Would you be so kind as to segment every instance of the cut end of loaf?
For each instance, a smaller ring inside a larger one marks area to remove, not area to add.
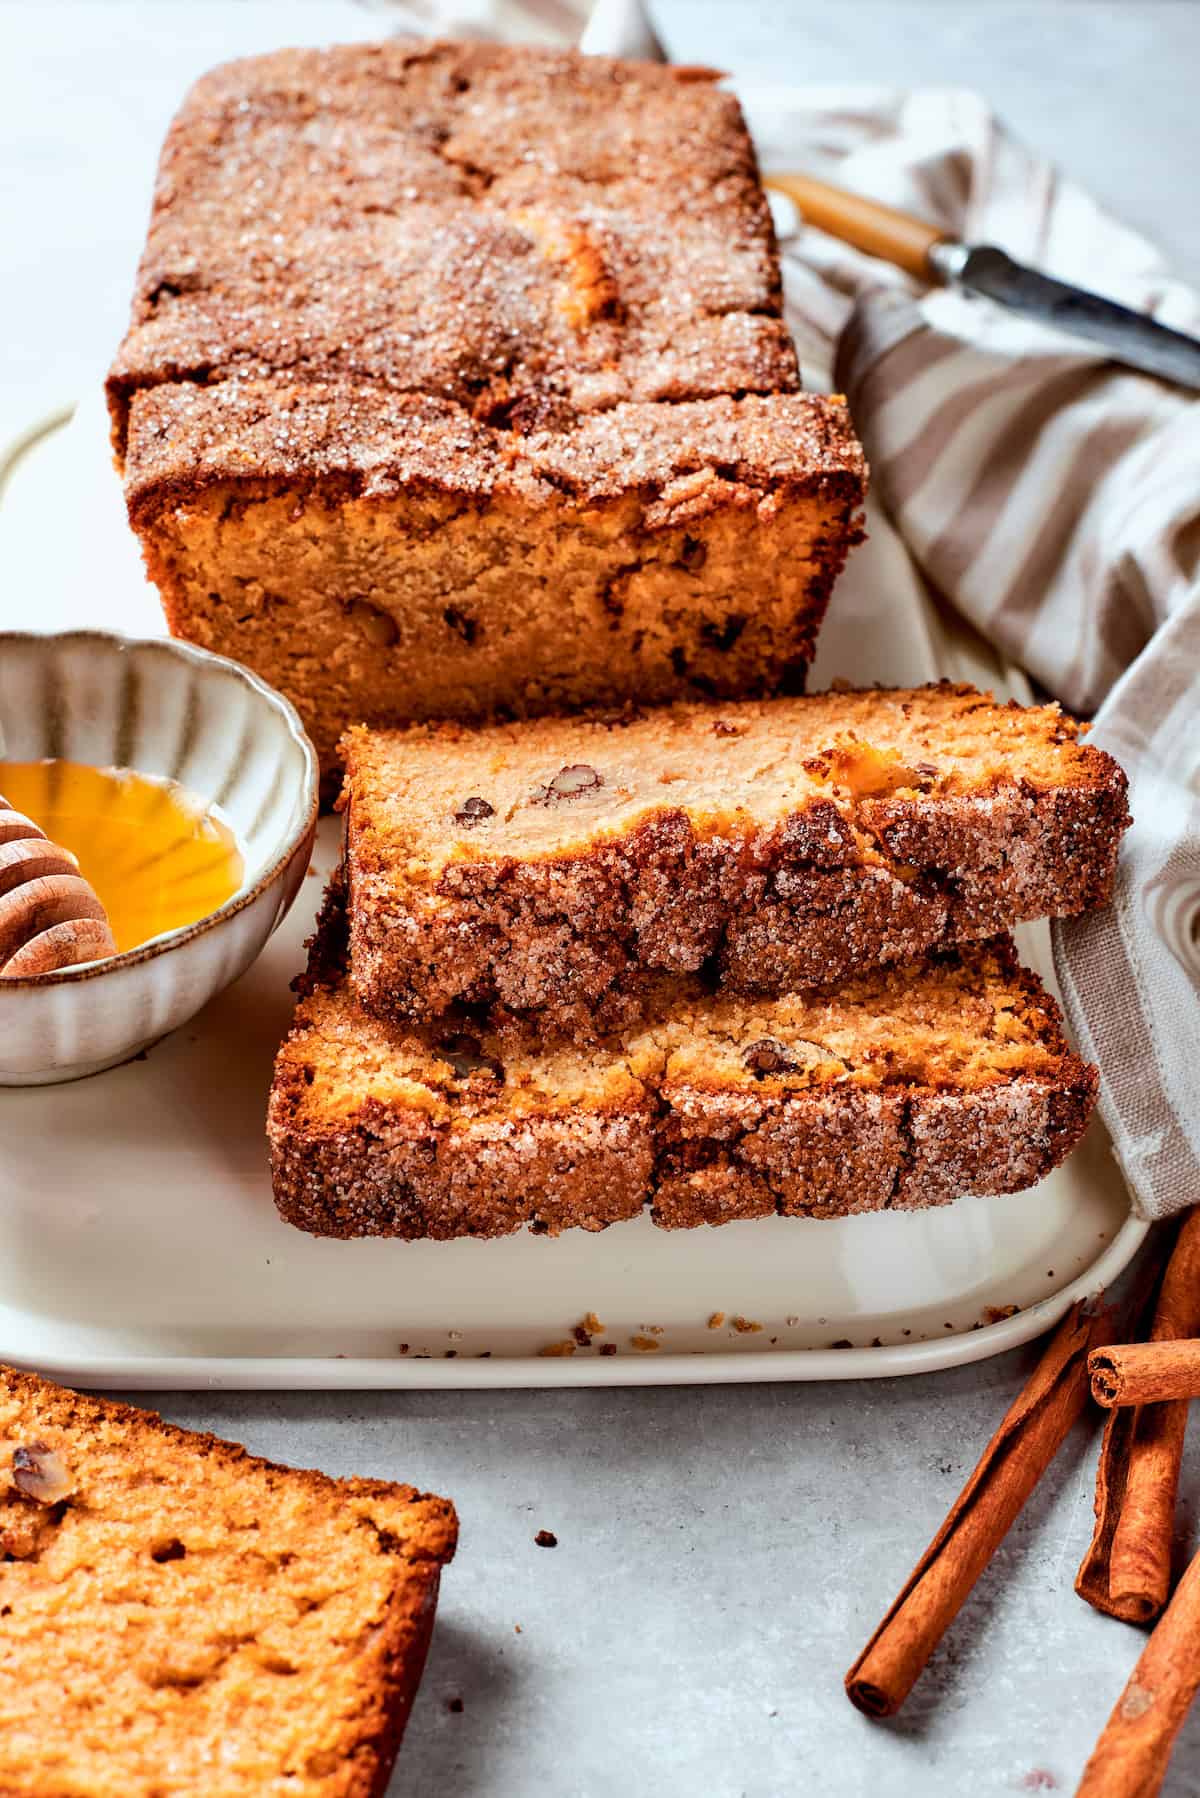
[[[397,724],[428,717],[482,719],[700,695],[757,692],[802,684],[834,582],[857,535],[865,472],[844,412],[807,394],[663,407],[622,407],[603,417],[609,439],[583,450],[576,486],[550,456],[550,439],[522,440],[480,429],[453,407],[356,389],[300,388],[281,415],[269,392],[253,398],[243,384],[230,390],[155,389],[134,411],[138,470],[128,478],[132,515],[173,633],[253,666],[297,704],[327,771],[336,766],[336,741],[348,723]],[[204,448],[214,430],[211,417],[192,423],[197,408],[225,405],[216,442],[235,445],[248,474],[222,468]],[[348,417],[364,410],[376,435],[369,454],[335,451]],[[464,439],[481,463],[472,473],[462,464]],[[696,469],[717,462],[725,472],[702,481]]]

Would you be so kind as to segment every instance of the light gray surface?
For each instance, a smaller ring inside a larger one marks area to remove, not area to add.
[[[393,1790],[442,1798],[584,1798],[654,1791],[657,1798],[772,1798],[778,1793],[951,1795],[1071,1789],[1140,1645],[1136,1633],[1090,1613],[1070,1588],[1089,1533],[1093,1447],[1080,1430],[1026,1511],[897,1724],[868,1725],[843,1700],[840,1677],[934,1529],[1035,1356],[1025,1352],[951,1373],[893,1384],[467,1395],[156,1395],[153,1403],[178,1422],[235,1436],[260,1453],[337,1472],[398,1476],[453,1495],[463,1520],[462,1552],[446,1578],[435,1647]],[[0,299],[0,429],[92,379],[121,327],[159,138],[185,80],[214,59],[287,40],[366,35],[375,20],[352,6],[213,0],[67,4],[0,4],[0,191],[5,193],[5,282]],[[896,0],[837,6],[680,0],[658,7],[660,27],[677,55],[764,78],[968,83],[983,87],[1020,130],[1174,251],[1182,271],[1200,271],[1200,226],[1184,179],[1200,148],[1195,96],[1200,8],[1190,4]],[[1185,1728],[1165,1790],[1173,1798],[1200,1792],[1200,1715]],[[1193,1541],[1200,1452],[1190,1449],[1179,1521],[1181,1554]],[[30,617],[24,596],[2,595],[0,623]],[[540,1527],[558,1533],[556,1550],[533,1546]]]
[[[841,1677],[945,1513],[1037,1351],[949,1373],[896,1383],[559,1393],[355,1396],[155,1395],[172,1419],[232,1434],[268,1455],[313,1461],[330,1471],[397,1475],[454,1495],[463,1524],[461,1555],[446,1575],[433,1652],[393,1789],[425,1798],[587,1798],[654,1793],[656,1798],[779,1798],[784,1794],[912,1794],[917,1798],[1071,1789],[1135,1657],[1140,1636],[1087,1610],[1070,1586],[1089,1533],[1094,1447],[1080,1428],[1029,1505],[897,1723],[870,1724],[847,1705]],[[1200,1711],[1186,1728],[1166,1790],[1174,1798],[1200,1790]],[[1200,1454],[1191,1453],[1183,1486],[1196,1492]],[[533,1544],[539,1528],[557,1533],[557,1549]],[[1187,1504],[1180,1520],[1189,1541],[1195,1517]]]

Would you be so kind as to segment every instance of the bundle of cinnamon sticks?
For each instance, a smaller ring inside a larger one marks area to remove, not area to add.
[[[1200,1393],[1200,1208],[1189,1214],[1174,1239],[1162,1234],[1123,1322],[1115,1309],[1076,1304],[1058,1327],[1031,1378],[1007,1413],[944,1523],[846,1678],[847,1695],[858,1708],[876,1719],[895,1714],[1090,1397],[1108,1410],[1098,1468],[1095,1531],[1076,1580],[1078,1594],[1100,1610],[1135,1624],[1159,1620],[1084,1772],[1079,1798],[1152,1798],[1162,1784],[1174,1740],[1200,1683],[1200,1554],[1171,1593],[1171,1545],[1188,1401]],[[1140,1339],[1120,1343],[1121,1333]]]

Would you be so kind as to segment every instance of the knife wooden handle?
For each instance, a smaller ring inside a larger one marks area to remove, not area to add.
[[[831,185],[801,175],[773,174],[764,177],[765,185],[789,196],[796,204],[806,222],[868,254],[892,263],[921,281],[933,278],[928,259],[930,249],[948,236],[944,231],[908,214]]]

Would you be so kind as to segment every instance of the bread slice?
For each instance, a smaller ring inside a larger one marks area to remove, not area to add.
[[[1054,706],[1001,705],[970,687],[944,684],[917,689],[852,691],[756,702],[678,706],[602,719],[549,719],[473,732],[450,725],[399,732],[350,731],[345,742],[351,966],[355,991],[368,1010],[423,1020],[458,1002],[500,1005],[576,1034],[629,1024],[640,1002],[637,977],[644,969],[694,971],[715,958],[726,983],[741,992],[782,992],[951,943],[983,938],[1026,918],[1079,912],[1108,898],[1126,810],[1124,774],[1111,757],[1080,742],[1081,728]]]
[[[173,1428],[151,1413],[62,1390],[34,1375],[0,1368],[0,1787],[7,1798],[202,1798],[258,1798],[285,1792],[299,1798],[376,1798],[383,1793],[419,1680],[434,1617],[441,1568],[454,1554],[457,1520],[448,1501],[380,1480],[340,1479],[274,1465],[214,1437]]]
[[[449,1238],[502,1235],[524,1226],[553,1234],[573,1225],[594,1231],[652,1208],[655,1222],[669,1228],[776,1214],[817,1217],[946,1203],[965,1191],[1002,1194],[1029,1186],[1050,1171],[1078,1141],[1095,1102],[1097,1074],[1068,1051],[1056,1006],[1033,975],[1021,969],[1007,938],[858,976],[834,988],[763,1001],[710,992],[697,977],[663,977],[652,993],[648,1016],[628,1033],[597,1044],[519,1042],[464,1014],[425,1028],[385,1022],[360,1008],[338,966],[340,917],[335,894],[318,933],[310,982],[277,1059],[267,1121],[276,1202],[285,1219],[314,1234]]]

